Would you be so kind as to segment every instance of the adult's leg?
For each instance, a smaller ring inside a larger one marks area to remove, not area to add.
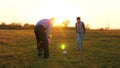
[[[43,33],[43,37],[42,35],[43,38],[42,39],[43,43],[42,43],[44,51],[44,58],[48,58],[49,56],[49,52],[48,43],[48,39],[46,33]]]
[[[41,32],[40,36],[42,43],[41,44],[44,51],[44,58],[48,58],[49,57],[49,53],[48,42],[47,33],[46,35],[45,29],[42,25],[41,28]]]
[[[37,43],[38,55],[39,56],[43,55],[42,54],[42,47],[41,42],[42,44],[41,37],[41,29],[37,26],[36,26],[34,31],[35,33]]]

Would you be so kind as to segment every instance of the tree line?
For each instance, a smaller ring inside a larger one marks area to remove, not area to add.
[[[19,30],[24,29],[34,29],[35,25],[33,24],[26,23],[22,25],[21,23],[17,23],[13,22],[14,23],[7,24],[4,22],[3,21],[0,25],[0,29],[8,29],[6,30],[17,29]],[[65,26],[53,26],[55,27],[51,28],[55,30],[60,28],[65,29],[70,29],[70,30],[75,28],[73,27],[68,27],[68,22],[65,21],[63,24]]]
[[[17,23],[13,22],[9,24],[4,23],[6,22],[1,22],[0,27],[0,29],[5,29],[9,30],[14,29],[34,29],[35,25],[34,24],[24,23],[26,24]],[[54,26],[53,29],[57,29],[61,28],[66,29],[71,29],[69,30],[74,29],[76,28],[72,27],[68,27],[68,26],[70,23],[70,21],[69,20],[64,20],[62,24],[64,25],[62,26],[56,26],[58,27]],[[109,30],[109,24],[107,27],[103,28],[96,29],[99,30]],[[87,30],[91,30],[89,24],[87,24],[85,25],[86,29]]]
[[[14,22],[10,24],[5,24],[7,23],[3,22],[0,24],[0,29],[33,29],[34,28],[34,24],[32,24],[26,23],[22,25],[21,23],[16,23]]]
[[[33,24],[26,23],[22,25],[21,23],[17,23],[13,22],[14,23],[7,24],[4,22],[3,21],[0,25],[0,29],[5,29],[9,30],[14,29],[34,29],[35,25]],[[74,29],[76,28],[72,27],[68,27],[69,23],[70,23],[69,20],[64,21],[62,24],[65,26],[54,26],[53,29],[59,29],[60,28],[65,29],[71,29],[69,30]],[[88,29],[90,29],[88,24],[87,26],[86,24],[86,29],[90,30]]]

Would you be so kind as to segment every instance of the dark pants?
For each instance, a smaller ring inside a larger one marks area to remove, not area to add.
[[[36,25],[34,30],[35,34],[37,43],[38,54],[40,54],[41,56],[43,49],[44,51],[44,58],[48,57],[47,58],[49,57],[49,51],[48,44],[48,40],[47,35],[45,31],[46,30],[43,26],[39,25],[37,27]]]

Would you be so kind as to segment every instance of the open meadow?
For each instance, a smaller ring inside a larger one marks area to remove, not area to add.
[[[51,31],[52,37],[52,43],[53,44],[49,45],[50,54],[50,58],[48,59],[43,59],[42,57],[38,57],[36,47],[36,41],[35,37],[34,32],[33,30],[0,30],[0,68],[120,68],[120,30],[114,30],[99,31],[95,30],[87,31],[84,40],[84,50],[80,51],[76,51],[76,35],[75,30],[71,30],[63,29],[58,28]],[[63,44],[67,47],[65,49],[68,53],[69,54],[65,55],[62,54],[63,50],[61,49],[61,45]]]

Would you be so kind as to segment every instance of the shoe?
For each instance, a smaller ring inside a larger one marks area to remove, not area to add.
[[[39,53],[38,52],[38,56],[41,56],[43,54]]]

